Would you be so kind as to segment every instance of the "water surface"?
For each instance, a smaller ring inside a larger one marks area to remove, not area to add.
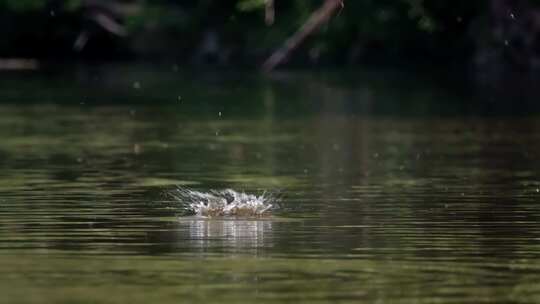
[[[117,68],[109,70],[83,70],[44,75],[3,75],[0,97],[0,303],[248,303],[534,303],[540,301],[540,182],[538,159],[540,150],[540,116],[515,112],[503,99],[490,104],[491,97],[465,87],[409,75],[377,73],[335,75],[280,74],[268,80],[254,75],[196,75]],[[180,216],[178,204],[165,194],[178,185],[201,191],[230,188],[257,194],[269,189],[280,189],[284,195],[279,209],[271,217],[259,219],[200,219]]]

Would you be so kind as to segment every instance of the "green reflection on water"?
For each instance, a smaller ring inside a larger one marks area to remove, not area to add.
[[[378,77],[336,81],[334,77],[283,76],[272,79],[235,76],[223,81],[218,78],[190,80],[184,75],[168,73],[132,74],[114,70],[98,73],[103,80],[95,82],[85,73],[70,86],[52,78],[44,90],[43,103],[29,87],[39,88],[43,78],[33,76],[1,96],[7,103],[0,106],[0,303],[172,302],[341,302],[420,303],[539,302],[540,215],[539,188],[540,125],[536,116],[469,117],[455,114],[464,101],[433,84],[415,85],[405,78],[401,88]],[[180,185],[203,191],[214,188],[232,188],[254,193],[270,190],[283,190],[283,200],[273,217],[263,220],[204,220],[179,217],[178,204],[165,194]],[[423,115],[437,113],[435,104],[449,106],[455,101],[458,109],[439,119]],[[143,89],[132,93],[131,80],[143,82]],[[400,115],[402,102],[412,106]]]
[[[362,301],[413,303],[516,302],[538,302],[540,286],[534,283],[539,277],[531,273],[540,271],[540,265],[520,262],[512,263],[511,272],[488,260],[480,268],[476,264],[447,261],[441,263],[416,261],[369,260],[361,259],[333,260],[321,258],[291,260],[280,258],[254,258],[248,257],[218,258],[212,257],[189,259],[161,257],[151,258],[144,256],[111,257],[101,256],[73,256],[50,252],[48,257],[42,253],[38,255],[3,256],[1,263],[4,281],[0,288],[4,299],[10,299],[9,303],[40,303],[44,301],[58,303],[79,303],[98,302],[109,303],[188,302],[221,303],[225,302],[250,303],[257,301],[268,303],[302,303],[325,302],[356,303]],[[512,285],[504,284],[511,279]]]

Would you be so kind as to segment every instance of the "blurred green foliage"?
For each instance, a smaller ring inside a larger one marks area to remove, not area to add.
[[[320,7],[322,0],[275,0],[276,23],[268,27],[264,22],[265,0],[205,0],[197,1],[177,0],[111,0],[107,1],[71,0],[0,0],[0,33],[5,37],[0,44],[0,56],[89,56],[105,57],[130,55],[159,57],[192,58],[200,49],[209,32],[214,32],[220,51],[230,57],[257,59],[264,57],[298,29],[313,11]],[[458,60],[469,57],[474,50],[474,40],[481,40],[474,33],[488,33],[476,29],[488,26],[489,0],[468,1],[402,0],[345,0],[343,9],[296,53],[296,60],[339,63],[376,57],[382,60],[432,58],[442,60]],[[115,17],[128,31],[127,37],[115,37],[84,16],[90,2],[106,10],[109,6]],[[90,30],[92,34],[86,48],[79,54],[73,51],[72,44],[82,30]]]

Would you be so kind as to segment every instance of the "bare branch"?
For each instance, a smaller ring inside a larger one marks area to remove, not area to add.
[[[275,19],[275,15],[274,0],[266,0],[265,3],[265,21],[267,25],[271,25],[274,23]]]
[[[319,9],[315,11],[296,33],[285,41],[284,45],[276,51],[267,59],[262,68],[264,72],[269,72],[285,61],[285,60],[293,50],[297,48],[303,41],[330,18],[338,8],[343,8],[343,0],[325,0],[324,4]]]

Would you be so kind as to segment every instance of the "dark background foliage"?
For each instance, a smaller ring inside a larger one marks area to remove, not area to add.
[[[265,24],[265,0],[215,0],[187,1],[159,0],[147,1],[111,0],[107,1],[91,0],[2,0],[0,4],[0,30],[3,38],[0,42],[0,57],[28,57],[53,60],[129,60],[170,61],[226,65],[256,65],[278,47],[305,22],[324,1],[296,0],[275,0],[275,21],[272,25]],[[536,1],[498,0],[465,1],[403,0],[358,0],[344,2],[344,8],[294,52],[291,62],[304,65],[323,64],[343,64],[372,62],[387,63],[405,63],[416,62],[450,64],[459,63],[473,63],[477,65],[508,64],[519,67],[534,68],[537,64],[538,45],[537,38],[540,28],[540,12],[536,8]]]

